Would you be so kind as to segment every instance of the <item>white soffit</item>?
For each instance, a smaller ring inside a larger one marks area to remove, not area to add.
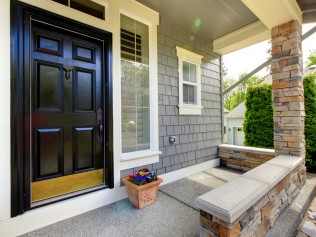
[[[222,55],[244,48],[249,46],[263,41],[269,39],[271,34],[269,29],[260,21],[257,21],[240,29],[228,34],[213,41],[213,51]]]
[[[299,21],[302,25],[302,13],[298,5],[296,0],[242,0],[243,3],[261,20],[263,24],[267,26],[270,30],[274,27],[282,24],[294,19]]]
[[[270,30],[274,27],[282,24],[294,19],[299,21],[302,25],[302,12],[297,4],[296,0],[241,0],[260,20],[235,31],[214,40],[213,45],[214,52],[218,53],[222,55],[244,48],[268,39],[271,37]]]

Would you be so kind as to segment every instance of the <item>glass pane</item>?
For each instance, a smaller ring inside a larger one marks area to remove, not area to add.
[[[57,67],[50,66],[46,65],[39,65],[39,70],[37,75],[38,87],[39,88],[37,101],[38,105],[38,108],[59,108],[59,101],[61,95],[60,92],[60,69]]]
[[[195,104],[195,100],[196,102],[195,97],[195,88],[197,87],[193,86],[189,85],[191,86],[188,86],[189,94],[189,103],[191,104]]]
[[[137,149],[136,145],[137,141],[137,116],[135,107],[122,107],[122,153],[136,151]]]
[[[188,103],[189,99],[189,95],[188,86],[189,85],[183,84],[183,103]]]
[[[189,85],[185,84],[183,84],[183,103],[188,104],[196,104],[196,86]]]
[[[190,81],[190,63],[183,61],[183,80],[186,81]]]
[[[70,7],[82,12],[86,13],[90,15],[104,20],[105,19],[104,14],[104,6],[101,5],[92,1],[80,0],[70,0]]]
[[[149,30],[148,26],[144,24],[126,16],[121,15],[121,58],[144,64],[149,64]]]
[[[150,107],[149,72],[149,53],[148,26],[131,18],[121,15],[121,82],[122,116],[122,153],[139,151],[150,148]]]
[[[121,94],[122,106],[136,106],[137,100],[136,95],[136,91],[137,85],[135,77],[135,72],[136,68],[133,62],[127,61],[123,61],[122,59],[121,64],[121,77],[122,75],[121,84]]]
[[[64,5],[68,6],[68,0],[51,0],[53,1],[61,4]]]
[[[196,65],[195,64],[191,64],[190,62],[190,82],[196,82]]]
[[[138,145],[137,150],[141,150],[150,149],[150,135],[149,131],[150,127],[150,115],[149,108],[145,108],[143,109],[139,109],[137,115],[138,115],[137,124],[137,143]]]
[[[136,84],[137,102],[137,106],[144,107],[149,107],[150,100],[149,95],[149,67],[146,65],[140,65],[142,66],[138,66],[135,71],[136,74],[135,75],[137,86]]]

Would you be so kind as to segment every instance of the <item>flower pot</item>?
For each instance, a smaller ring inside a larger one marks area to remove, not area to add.
[[[154,181],[146,184],[145,185],[141,185],[139,186],[131,182],[129,177],[126,177],[121,180],[124,182],[128,194],[128,198],[131,203],[137,208],[139,209],[149,205],[155,202],[156,202],[157,198],[159,184],[164,181],[162,179],[157,177],[157,180]]]

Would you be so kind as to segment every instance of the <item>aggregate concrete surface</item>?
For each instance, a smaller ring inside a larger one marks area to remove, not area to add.
[[[92,237],[96,236],[107,237],[132,237],[140,236],[163,237],[198,237],[200,225],[199,220],[199,211],[192,207],[193,202],[196,197],[238,176],[241,172],[223,168],[213,168],[166,185],[161,187],[158,196],[157,203],[138,210],[126,199],[120,201],[74,217],[28,233],[22,236],[27,237],[76,237],[87,236]]]

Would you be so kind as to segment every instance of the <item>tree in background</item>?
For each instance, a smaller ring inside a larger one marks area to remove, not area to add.
[[[245,120],[243,125],[245,134],[245,140],[244,145],[253,147],[272,148],[274,147],[273,140],[273,135],[274,131],[273,124],[273,116],[272,93],[272,86],[267,84],[260,84],[262,85],[249,86],[246,93],[245,104],[246,107]]]
[[[309,67],[316,64],[316,50],[312,50],[314,51],[310,51],[310,55],[308,56],[306,64],[307,64],[307,67]]]
[[[309,170],[316,170],[316,74],[312,74],[305,76],[304,81],[305,108],[305,131],[306,151],[306,165]]]
[[[233,96],[232,96],[234,91],[230,91],[229,93],[224,94],[224,108],[228,109],[230,112],[232,109],[232,100]],[[236,81],[235,79],[231,78],[226,78],[223,83],[223,87],[224,91],[233,85]]]
[[[232,110],[245,100],[245,96],[248,86],[261,84],[260,83],[264,80],[262,79],[264,78],[256,76],[252,76],[242,83],[232,91],[224,95],[224,107],[230,111]],[[238,80],[231,78],[225,78],[224,81],[224,90],[225,90],[238,81]],[[243,78],[247,75],[247,73],[243,73],[239,76],[239,80]]]

